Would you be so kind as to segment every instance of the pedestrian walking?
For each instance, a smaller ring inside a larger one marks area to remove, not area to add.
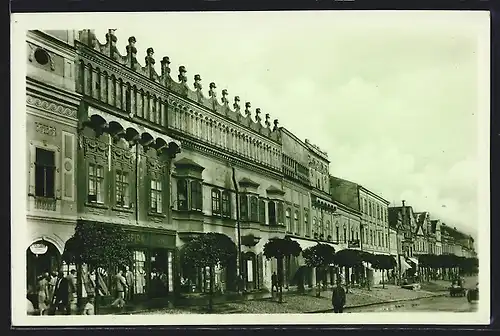
[[[272,285],[271,292],[274,293],[274,289],[276,288],[276,292],[278,292],[278,281],[276,272],[273,272],[272,276],[271,277]]]
[[[71,315],[76,309],[76,296],[77,292],[76,277],[76,270],[72,269],[66,277],[67,281],[68,291],[67,293],[68,297],[68,302],[66,306],[66,313],[67,315]]]
[[[48,286],[49,282],[48,280],[49,274],[47,273],[43,273],[45,274],[40,275],[38,279],[37,287],[37,291],[38,305],[39,315],[45,315],[48,311],[50,301],[49,300],[49,293]]]
[[[68,287],[67,278],[64,277],[64,273],[61,271],[57,274],[56,283],[54,290],[54,293],[51,304],[50,311],[50,315],[54,315],[62,311],[66,312],[66,307],[68,304],[69,297],[68,296]]]
[[[123,271],[119,270],[115,278],[115,286],[117,294],[115,301],[112,304],[112,306],[120,308],[123,308],[125,304],[124,295],[127,289],[127,285],[125,277],[123,275]]]
[[[54,294],[57,281],[57,272],[55,272],[53,271],[49,276],[48,283],[48,287],[49,303],[52,302],[53,298],[54,298]]]
[[[125,297],[128,301],[132,300],[133,290],[134,281],[133,274],[130,270],[129,265],[125,266],[125,272],[124,276],[126,281],[127,287],[127,289]]]
[[[336,285],[333,289],[332,296],[332,304],[334,312],[335,313],[342,313],[346,302],[346,293],[341,283],[340,278],[337,282]]]

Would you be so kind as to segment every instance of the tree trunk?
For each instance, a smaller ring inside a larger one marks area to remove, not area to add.
[[[280,257],[277,259],[278,263],[278,299],[279,303],[282,303],[283,301],[283,290],[282,292],[283,286],[283,272],[284,274],[283,265],[283,257]]]
[[[95,284],[94,289],[95,293],[94,308],[96,316],[98,314],[99,296],[99,273],[97,267],[95,269]]]
[[[316,280],[317,290],[316,297],[320,298],[321,288],[321,281],[319,281],[322,277],[321,269],[320,267],[316,267]]]
[[[346,265],[345,270],[345,275],[346,289],[346,293],[349,293],[349,269]]]
[[[209,301],[208,308],[209,312],[212,312],[213,310],[213,296],[214,278],[214,268],[215,267],[211,266],[209,268]]]

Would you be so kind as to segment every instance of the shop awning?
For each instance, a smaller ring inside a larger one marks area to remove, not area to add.
[[[373,268],[371,264],[371,263],[364,261],[362,262],[364,267],[369,269],[373,270]]]
[[[411,257],[407,258],[418,266],[418,259]]]
[[[317,245],[317,242],[315,241],[301,239],[295,238],[291,238],[291,240],[295,241],[299,244],[302,249],[303,250],[304,250],[310,247]]]
[[[404,258],[401,258],[401,273],[403,273],[407,270],[412,268],[412,266],[408,264]]]

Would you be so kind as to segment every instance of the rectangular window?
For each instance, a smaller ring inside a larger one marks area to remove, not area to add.
[[[191,209],[194,210],[201,211],[202,209],[202,187],[200,182],[198,181],[191,181]]]
[[[277,220],[279,225],[283,225],[284,223],[284,207],[282,203],[278,203],[277,208]]]
[[[97,164],[91,163],[89,164],[88,179],[88,201],[96,203],[104,203],[104,167]]]
[[[182,179],[177,181],[177,208],[180,210],[188,210],[187,193],[188,195],[187,181]]]
[[[273,226],[277,225],[276,216],[276,211],[275,202],[271,201],[269,201],[268,204],[269,226]]]
[[[246,195],[240,195],[240,216],[242,220],[247,220],[248,218],[248,200]]]
[[[262,224],[266,224],[266,210],[265,212],[266,205],[264,200],[260,200],[259,203],[259,222]]]
[[[252,222],[257,222],[259,221],[258,214],[259,216],[258,209],[258,198],[254,196],[253,195],[250,199],[250,218]]]
[[[55,182],[55,154],[53,151],[36,148],[35,167],[35,196],[40,197],[54,198]]]
[[[151,211],[155,213],[162,213],[162,182],[163,181],[151,179],[150,195],[151,199],[150,201],[151,207]]]
[[[220,215],[221,213],[221,193],[220,191],[216,189],[212,189],[212,196],[211,194],[212,202],[212,213],[216,215]]]
[[[297,211],[295,211],[294,216],[294,224],[295,234],[300,235],[302,230],[301,229],[299,221],[299,212]],[[328,234],[330,234],[329,232]]]
[[[308,216],[309,216],[307,212],[304,215],[304,224],[305,236],[309,236],[310,234],[310,229],[309,225]]]
[[[146,291],[146,257],[144,251],[134,251],[133,258],[134,258],[133,262],[134,262],[133,268],[134,282],[134,294],[144,294]]]
[[[129,173],[124,171],[117,170],[115,176],[116,198],[116,205],[123,207],[130,207],[129,194]]]
[[[231,201],[230,194],[228,191],[224,191],[222,194],[222,215],[226,217],[231,217]]]

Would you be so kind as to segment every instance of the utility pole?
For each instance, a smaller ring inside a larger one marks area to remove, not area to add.
[[[237,245],[238,251],[237,266],[238,288],[238,292],[241,292],[243,289],[243,283],[242,266],[243,268],[242,261],[241,235],[240,218],[239,192],[239,191],[235,175],[235,168],[231,165],[232,171],[232,177],[233,185],[235,189],[236,201],[236,214],[237,236]]]

